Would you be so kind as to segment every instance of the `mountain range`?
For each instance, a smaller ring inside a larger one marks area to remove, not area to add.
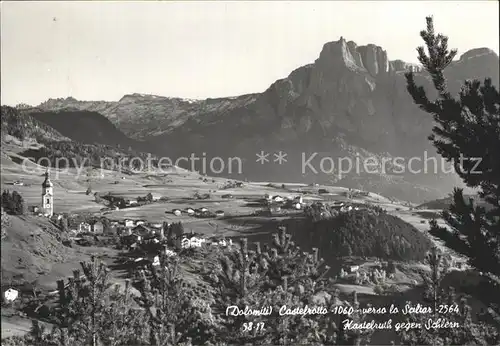
[[[374,173],[358,171],[338,176],[338,158],[401,158],[408,160],[413,157],[435,156],[436,152],[427,139],[434,124],[432,116],[422,111],[416,106],[406,90],[405,72],[410,69],[416,73],[416,80],[432,96],[433,90],[429,75],[418,66],[399,60],[389,60],[387,52],[374,44],[359,46],[353,41],[340,40],[326,43],[315,62],[298,68],[285,78],[278,80],[261,93],[213,99],[197,100],[138,94],[125,95],[118,101],[79,101],[73,98],[51,99],[28,111],[37,119],[55,128],[65,136],[108,144],[111,138],[116,142],[172,159],[194,155],[211,159],[218,156],[226,165],[222,172],[207,170],[207,175],[223,175],[243,179],[267,181],[289,181],[319,183],[335,181],[339,185],[367,189],[409,201],[421,201],[442,197],[461,183],[456,174],[431,171],[419,174],[412,172],[396,173],[393,164],[389,163],[388,171]],[[457,93],[465,79],[480,79],[491,77],[495,85],[499,85],[499,59],[497,54],[488,48],[479,48],[465,52],[446,69],[448,87],[452,93]],[[239,157],[242,163],[240,172],[229,172],[227,163],[231,157]],[[99,115],[106,117],[114,126],[96,127],[84,124],[96,121]],[[274,162],[274,154],[280,151],[287,154],[285,163]],[[268,153],[269,162],[262,163],[256,162],[256,153]],[[304,162],[316,153],[312,165],[318,173],[310,169],[304,170]],[[126,134],[123,138],[114,131],[118,130]],[[76,119],[77,128],[70,129]]]

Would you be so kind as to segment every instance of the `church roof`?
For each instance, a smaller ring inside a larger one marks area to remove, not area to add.
[[[50,180],[49,172],[47,170],[45,174],[45,179],[43,183],[42,182],[42,187],[53,187],[53,184]]]

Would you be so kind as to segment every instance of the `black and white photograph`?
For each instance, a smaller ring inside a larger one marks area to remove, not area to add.
[[[55,346],[410,345],[500,345],[500,186],[499,1],[187,1],[1,1],[1,31],[1,346]]]

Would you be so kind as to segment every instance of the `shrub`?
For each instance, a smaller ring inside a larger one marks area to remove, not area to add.
[[[13,191],[11,194],[9,190],[4,190],[2,194],[1,201],[2,207],[6,213],[13,215],[22,215],[26,213],[26,206],[23,198],[17,191]]]

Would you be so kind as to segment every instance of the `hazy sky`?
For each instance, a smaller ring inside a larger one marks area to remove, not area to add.
[[[360,45],[374,43],[386,49],[391,60],[400,59],[416,63],[415,47],[423,43],[418,32],[425,27],[425,16],[432,14],[435,19],[436,30],[450,36],[450,48],[458,48],[459,55],[472,48],[487,47],[499,52],[498,1],[419,1],[343,2],[339,1],[209,2],[96,2],[1,2],[1,103],[13,105],[21,102],[37,104],[49,98],[72,96],[82,100],[117,100],[127,93],[142,93],[189,98],[200,98],[230,96],[263,91],[275,80],[286,77],[293,69],[312,62],[318,57],[324,43],[338,40],[341,36]]]

